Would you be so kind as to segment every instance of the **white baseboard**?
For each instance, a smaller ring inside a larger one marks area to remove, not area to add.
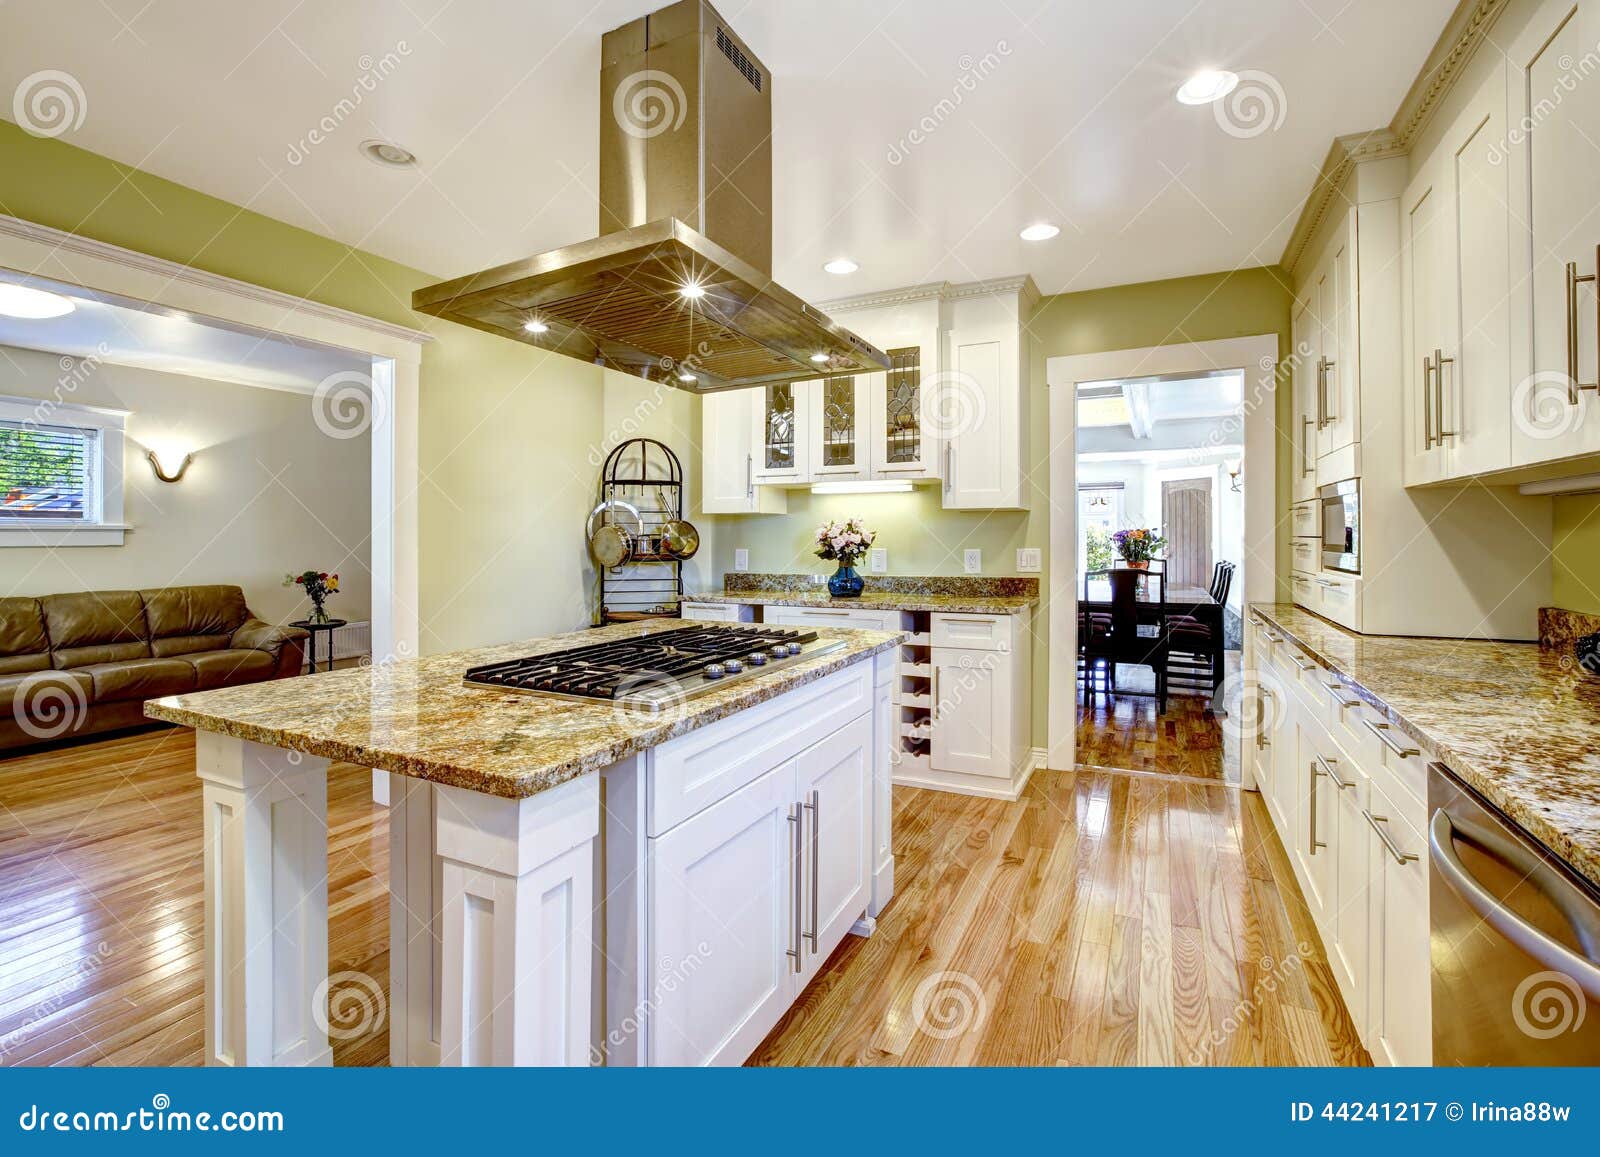
[[[911,773],[896,772],[892,777],[892,783],[896,785],[983,798],[997,799],[1013,802],[1020,797],[1034,771],[1045,766],[1045,754],[1043,749],[1035,748],[1030,750],[1027,760],[1018,777],[1010,781],[984,782],[984,777],[930,771]]]

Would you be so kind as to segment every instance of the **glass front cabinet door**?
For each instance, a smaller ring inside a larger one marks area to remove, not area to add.
[[[808,437],[812,416],[807,394],[812,382],[788,382],[759,388],[754,409],[755,433],[755,466],[752,479],[758,484],[796,484],[808,480],[810,467]]]
[[[867,413],[869,401],[869,374],[830,377],[802,384],[811,402],[812,420],[810,424],[813,438],[812,476],[819,479],[865,479],[871,475],[870,443],[867,433]]]
[[[891,361],[888,371],[870,375],[867,404],[872,451],[872,469],[876,477],[912,479],[936,477],[938,458],[933,419],[936,401],[925,386],[920,346],[885,350]]]

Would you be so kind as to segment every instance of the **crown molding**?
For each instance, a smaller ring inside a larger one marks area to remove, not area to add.
[[[1456,83],[1510,0],[1461,0],[1387,127],[1337,138],[1332,144],[1279,262],[1291,275],[1334,203],[1343,184],[1356,164],[1405,155]]]
[[[287,313],[333,322],[360,330],[420,345],[434,340],[432,334],[196,268],[12,216],[0,215],[0,235],[44,245],[55,251],[79,255],[234,297],[280,309]],[[27,271],[42,277],[51,276],[42,270]]]
[[[1019,294],[1027,306],[1039,300],[1040,294],[1030,275],[1024,274],[1011,277],[962,283],[934,282],[832,299],[815,303],[816,308],[828,314],[932,300],[951,300],[968,297]]]

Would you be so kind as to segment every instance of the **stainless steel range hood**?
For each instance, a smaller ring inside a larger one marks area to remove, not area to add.
[[[888,368],[886,355],[771,281],[771,75],[705,0],[683,0],[605,34],[602,39],[599,237],[414,292],[413,309],[690,390],[705,392]]]

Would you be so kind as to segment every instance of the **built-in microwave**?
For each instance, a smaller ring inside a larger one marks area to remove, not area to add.
[[[1322,568],[1353,574],[1360,574],[1360,516],[1359,479],[1352,479],[1324,486],[1319,489],[1322,515]]]

